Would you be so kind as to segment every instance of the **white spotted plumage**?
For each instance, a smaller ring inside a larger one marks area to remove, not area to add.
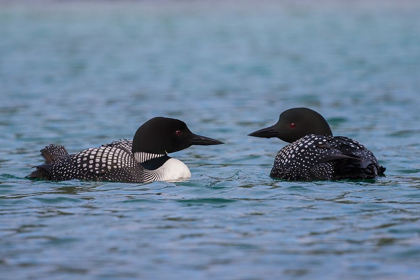
[[[377,177],[380,168],[374,155],[361,144],[354,140],[349,138],[340,136],[336,137],[310,134],[303,137],[292,143],[287,145],[280,150],[275,158],[274,165],[271,171],[270,176],[274,178],[290,180],[322,180],[343,179],[339,176],[344,176],[339,172],[347,172],[347,169],[353,171],[357,170],[359,172],[353,174],[349,172],[345,174],[346,178],[353,176],[363,178]]]

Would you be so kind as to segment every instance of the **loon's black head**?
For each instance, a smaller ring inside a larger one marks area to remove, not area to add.
[[[326,135],[333,135],[327,122],[320,114],[313,110],[306,108],[292,108],[281,113],[278,122],[274,125],[254,132],[248,135],[250,136],[266,138],[276,137],[284,141],[291,143],[309,134]]]
[[[134,136],[132,150],[133,153],[140,152],[159,154],[164,154],[179,151],[187,148],[193,145],[211,145],[224,144],[223,142],[213,139],[195,134],[191,132],[185,123],[180,120],[162,117],[155,117],[146,122],[141,126],[138,129]]]

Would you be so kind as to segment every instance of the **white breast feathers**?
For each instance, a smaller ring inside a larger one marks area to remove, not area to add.
[[[187,179],[191,177],[191,173],[189,169],[183,162],[179,160],[174,158],[171,158],[168,160],[159,168],[155,171],[158,171],[159,180],[166,181],[172,181],[182,179]]]

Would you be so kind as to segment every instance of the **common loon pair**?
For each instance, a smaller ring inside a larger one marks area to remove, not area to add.
[[[144,183],[156,181],[169,181],[190,178],[191,174],[187,166],[182,162],[166,154],[186,149],[192,145],[216,145],[224,143],[208,137],[197,135],[191,132],[185,123],[176,119],[157,117],[148,121],[139,127],[132,140],[121,140],[110,143],[97,148],[92,148],[70,155],[63,146],[49,145],[40,151],[46,162],[35,169],[27,178],[54,180],[58,181],[75,179],[103,181],[136,182]],[[249,136],[268,138],[275,137],[290,143],[278,152],[270,176],[275,179],[296,180],[328,180],[351,179],[367,179],[383,175],[385,168],[379,165],[374,155],[362,145],[353,139],[341,136],[333,137],[331,130],[326,120],[319,113],[307,108],[294,108],[283,112],[275,125],[253,132]]]

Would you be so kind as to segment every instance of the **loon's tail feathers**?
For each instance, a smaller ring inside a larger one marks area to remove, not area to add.
[[[32,179],[42,179],[51,180],[51,169],[54,164],[64,160],[70,157],[69,153],[67,151],[64,147],[65,146],[50,144],[40,151],[42,156],[45,160],[44,164],[34,167],[37,169],[27,176],[27,178]]]
[[[42,156],[45,160],[45,163],[48,164],[54,163],[59,161],[70,156],[66,149],[63,147],[65,146],[50,144],[40,151]]]
[[[380,165],[379,168],[379,176],[385,176],[385,174],[384,174],[386,170],[386,168],[385,167]]]
[[[37,169],[27,176],[26,177],[26,178],[33,179],[42,179],[51,180],[51,176],[50,172],[52,165],[53,164],[42,164],[44,165],[36,166],[34,167]]]

